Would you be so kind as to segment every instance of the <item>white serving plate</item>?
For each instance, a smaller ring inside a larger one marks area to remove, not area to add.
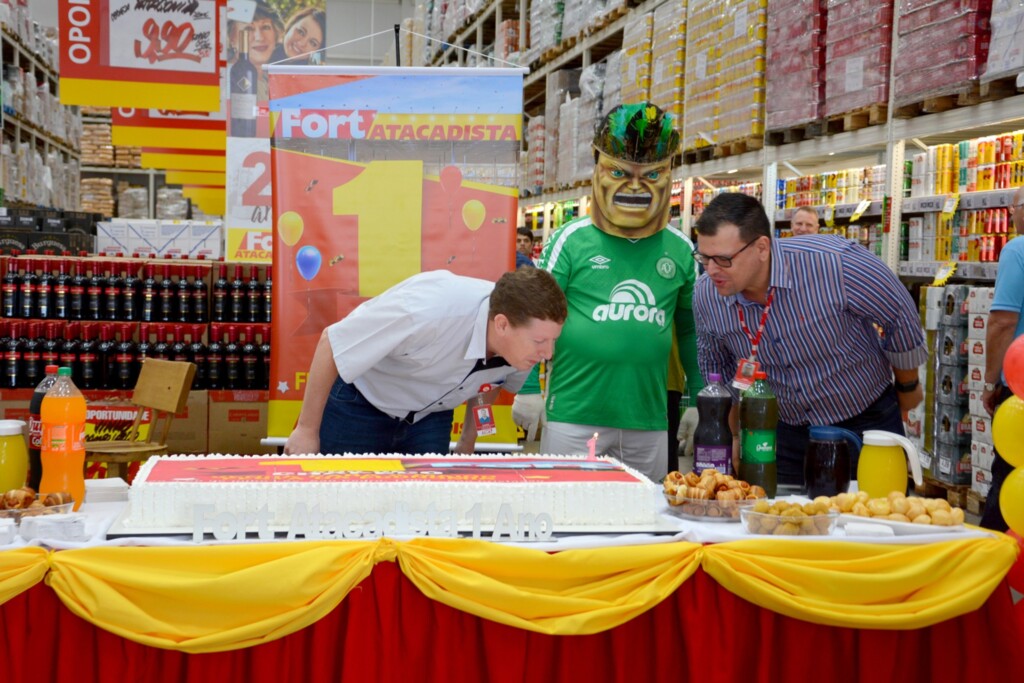
[[[918,524],[868,517],[863,517],[847,513],[841,513],[837,524],[844,527],[849,522],[868,524],[875,524],[891,528],[896,536],[904,536],[934,534],[947,534],[963,532],[967,530],[963,525],[943,526],[924,524]]]

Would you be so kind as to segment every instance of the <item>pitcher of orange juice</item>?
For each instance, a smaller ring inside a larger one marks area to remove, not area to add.
[[[909,462],[915,484],[919,485],[923,483],[920,461],[916,447],[905,437],[894,433],[878,430],[868,430],[863,433],[863,444],[857,469],[858,489],[866,492],[873,498],[884,498],[892,491],[906,492],[908,474],[907,462]]]

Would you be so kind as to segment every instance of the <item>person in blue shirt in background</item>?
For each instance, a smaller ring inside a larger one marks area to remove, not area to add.
[[[516,268],[525,266],[530,267],[535,267],[532,257],[534,243],[534,239],[532,231],[525,227],[517,227],[516,250]]]

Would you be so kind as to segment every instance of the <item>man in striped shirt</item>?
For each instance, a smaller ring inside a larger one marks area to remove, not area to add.
[[[810,425],[837,425],[859,433],[871,428],[903,433],[902,418],[924,399],[917,368],[928,359],[916,305],[902,284],[882,261],[857,244],[835,236],[798,237],[773,241],[766,212],[756,199],[737,193],[724,193],[711,201],[695,225],[699,242],[695,257],[707,270],[695,285],[693,305],[698,335],[698,355],[701,374],[717,373],[730,378],[736,375],[739,361],[750,358],[754,339],[758,339],[756,358],[778,400],[780,420],[777,431],[778,483],[796,485],[803,484],[803,461]],[[736,403],[729,419],[738,439]],[[738,460],[738,441],[734,441],[734,461]]]

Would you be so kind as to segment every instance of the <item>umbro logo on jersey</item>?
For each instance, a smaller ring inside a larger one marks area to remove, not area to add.
[[[601,255],[597,255],[588,260],[593,264],[591,267],[593,269],[607,269],[610,267],[608,265],[611,261],[611,259],[607,257]]]
[[[606,321],[627,321],[634,320],[642,322],[649,322],[661,326],[665,325],[666,315],[664,310],[657,307],[655,296],[649,286],[638,280],[632,279],[621,282],[612,289],[609,299],[610,303],[596,306],[592,315],[593,320],[601,322]]]

